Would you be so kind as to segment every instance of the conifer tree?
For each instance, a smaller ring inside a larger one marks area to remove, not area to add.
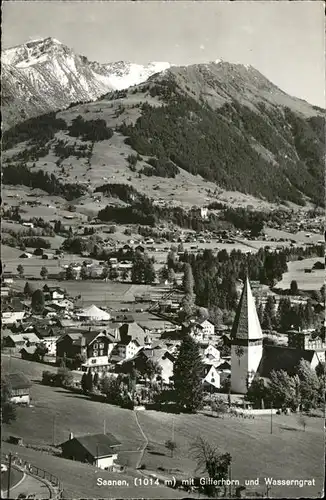
[[[201,407],[203,400],[203,386],[202,381],[204,370],[204,368],[200,354],[198,345],[194,339],[187,333],[180,346],[178,355],[174,367],[174,384],[177,401],[181,408],[184,408],[188,411],[194,412]]]

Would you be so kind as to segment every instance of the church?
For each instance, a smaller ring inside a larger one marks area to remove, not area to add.
[[[297,367],[301,359],[306,360],[313,369],[317,366],[322,359],[323,354],[313,350],[309,350],[280,346],[263,346],[263,335],[256,309],[255,300],[252,293],[248,277],[246,278],[237,310],[231,333],[231,392],[238,394],[246,394],[254,378],[257,377],[263,378],[266,382],[270,377],[271,371],[285,370],[289,375],[294,375]]]

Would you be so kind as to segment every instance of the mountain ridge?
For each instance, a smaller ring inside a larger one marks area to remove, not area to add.
[[[71,105],[69,109],[58,112],[48,121],[60,120],[42,146],[42,155],[37,150],[37,138],[31,138],[36,157],[23,144],[20,158],[31,164],[33,157],[37,168],[43,167],[57,175],[62,170],[71,182],[71,176],[88,179],[89,189],[96,189],[103,181],[119,177],[119,182],[123,182],[119,170],[130,173],[123,178],[135,184],[140,178],[144,180],[144,191],[152,179],[178,179],[178,172],[189,172],[193,178],[198,175],[222,189],[241,192],[274,203],[290,202],[300,205],[310,202],[323,205],[323,168],[325,123],[323,110],[304,101],[286,94],[254,68],[220,61],[212,63],[170,68],[163,72],[150,76],[145,82],[121,91],[111,91],[93,102]],[[9,149],[27,139],[29,133],[18,128],[10,130]],[[86,165],[79,148],[89,148]],[[96,137],[89,134],[87,123],[98,130]],[[32,128],[39,126],[37,118]],[[8,160],[12,155],[8,150]]]
[[[110,90],[127,88],[145,80],[151,75],[169,68],[170,64],[166,62],[152,62],[146,65],[142,65],[121,61],[103,64],[93,61],[89,61],[86,56],[78,55],[70,48],[55,39],[50,37],[32,41],[6,49],[2,53],[2,104],[4,129],[8,127],[34,116],[64,108],[75,102],[95,100]]]

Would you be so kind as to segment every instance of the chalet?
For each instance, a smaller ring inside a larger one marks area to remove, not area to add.
[[[19,372],[20,373],[12,373],[8,374],[9,381],[11,388],[11,396],[10,398],[13,403],[18,404],[25,404],[30,405],[30,388],[32,384],[28,379],[23,373]]]
[[[4,312],[2,313],[2,317],[1,319],[2,325],[13,325],[19,323],[24,319],[25,315],[25,311],[20,311],[18,312]]]
[[[69,439],[69,440],[61,444],[62,454],[64,458],[92,464],[101,469],[107,469],[113,466],[118,458],[118,447],[122,445],[113,435],[108,433],[104,434],[87,435],[75,438],[71,433]]]
[[[34,346],[36,345],[41,341],[35,333],[23,333],[21,334],[13,334],[9,335],[6,337],[4,337],[4,345],[5,347],[16,348],[21,348],[25,346],[29,347],[30,346]]]
[[[216,367],[212,364],[206,363],[204,369],[203,383],[205,387],[206,388],[213,389],[215,390],[220,389],[221,385],[220,375]]]
[[[65,295],[65,291],[62,288],[49,286],[48,285],[44,285],[43,288],[43,292],[49,296],[51,300],[56,299],[64,299]]]
[[[214,326],[209,320],[205,319],[205,320],[198,321],[190,324],[189,327],[189,332],[192,337],[198,342],[204,342],[208,340],[213,337],[214,333]]]
[[[117,342],[115,332],[109,331],[105,331],[101,332],[97,331],[87,331],[89,332],[77,333],[66,333],[59,338],[56,343],[56,356],[58,361],[64,358],[72,360],[76,360],[76,364],[81,363],[83,371],[88,371],[89,369],[93,372],[98,372],[100,375],[107,371],[110,365],[109,359],[114,347]]]
[[[220,352],[214,345],[210,344],[208,344],[208,345],[202,348],[201,351],[204,361],[207,360],[217,362],[221,361],[220,360]]]
[[[46,254],[45,251],[42,255],[42,259],[46,260],[50,260],[54,259],[54,254],[47,252]]]
[[[132,322],[133,323],[126,323],[120,326],[119,331],[119,340],[116,345],[114,349],[113,354],[123,359],[128,359],[133,357],[142,347],[149,346],[152,341],[142,328],[136,323]]]

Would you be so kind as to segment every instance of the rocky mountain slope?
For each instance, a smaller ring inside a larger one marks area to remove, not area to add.
[[[225,190],[244,193],[271,203],[293,203],[300,206],[308,202],[324,205],[323,181],[324,177],[324,111],[285,93],[252,67],[221,62],[173,68],[152,76],[145,82],[126,90],[112,92],[93,102],[74,105],[64,111],[36,119],[30,123],[24,123],[8,131],[4,136],[5,164],[20,165],[52,174],[62,182],[76,183],[89,192],[108,182],[120,182],[130,184],[145,193],[151,188],[157,197],[167,198],[162,190],[165,183],[180,190],[179,179],[187,174],[193,179],[206,179],[212,196],[213,185]],[[193,190],[193,203],[196,203],[196,194]],[[181,189],[188,190],[186,181]],[[31,142],[26,148],[26,140]]]
[[[2,54],[2,103],[3,120],[5,128],[33,116],[67,107],[71,103],[94,100],[109,90],[126,88],[144,81],[153,74],[170,67],[168,63],[154,62],[144,66],[121,61],[107,64],[100,64],[96,62],[91,62],[85,57],[79,55],[63,44],[52,38],[40,39],[42,40],[31,41],[19,46],[4,50]]]

